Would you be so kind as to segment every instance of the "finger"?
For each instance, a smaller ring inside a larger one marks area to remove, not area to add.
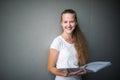
[[[81,71],[83,72],[79,72],[78,75],[86,74],[88,72],[85,71]]]
[[[70,72],[69,74],[70,76],[77,75],[79,72],[80,74],[80,71],[76,71],[74,72]]]

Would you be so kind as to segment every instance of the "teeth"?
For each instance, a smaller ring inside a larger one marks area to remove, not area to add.
[[[66,29],[71,30],[73,28],[69,27],[66,27]]]
[[[71,28],[66,28],[69,29],[73,29]]]

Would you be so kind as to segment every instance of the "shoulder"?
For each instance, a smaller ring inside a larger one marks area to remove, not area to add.
[[[53,41],[60,42],[62,41],[61,36],[58,36],[54,38]]]
[[[58,50],[60,49],[61,45],[63,42],[61,38],[61,36],[56,36],[58,37],[54,38],[51,44],[50,48],[54,48]]]
[[[54,38],[52,42],[52,44],[60,45],[63,41],[62,40],[61,36],[58,36]]]

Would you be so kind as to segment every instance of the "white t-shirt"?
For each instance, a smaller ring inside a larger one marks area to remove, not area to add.
[[[64,68],[78,68],[79,67],[77,58],[76,53],[76,51],[74,47],[74,44],[69,44],[71,43],[66,42],[62,36],[59,36],[55,38],[52,43],[50,47],[51,48],[56,49],[59,53],[58,52],[58,57],[57,61],[56,66],[57,69]],[[81,76],[76,76],[66,77],[60,76],[56,76],[55,80],[81,80],[80,77]]]

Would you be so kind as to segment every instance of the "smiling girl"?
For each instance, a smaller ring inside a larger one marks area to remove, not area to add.
[[[78,25],[77,16],[76,12],[74,10],[70,9],[67,9],[65,10],[61,13],[61,25],[63,30],[62,34],[61,34],[55,38],[50,46],[50,50],[48,60],[48,71],[55,75],[56,75],[55,80],[82,80],[80,75],[86,74],[86,70],[84,69],[77,70],[72,72],[70,72],[66,70],[62,70],[60,69],[71,68],[78,68],[83,65],[86,64],[88,57],[87,51],[88,53],[86,41]]]

